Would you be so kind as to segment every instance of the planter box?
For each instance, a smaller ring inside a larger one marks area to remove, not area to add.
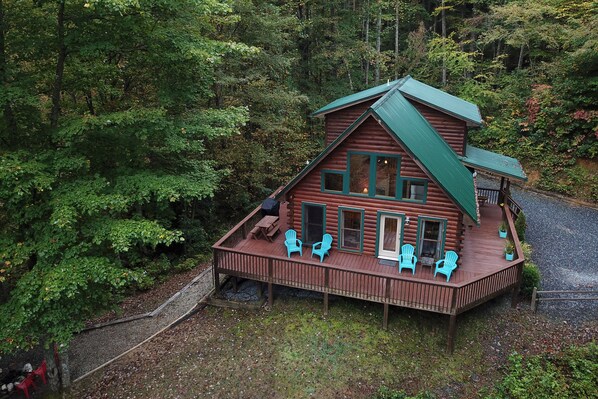
[[[507,237],[507,233],[505,230],[504,232],[499,230],[499,237],[501,238],[505,238]]]
[[[513,261],[514,257],[514,254],[512,253],[510,254],[505,254],[505,259],[508,261]]]

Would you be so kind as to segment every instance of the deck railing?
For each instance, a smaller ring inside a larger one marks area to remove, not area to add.
[[[477,192],[478,190],[478,196],[483,196],[487,198],[486,203],[491,204],[499,204],[500,190],[497,189],[483,188],[478,187]]]
[[[407,277],[386,273],[344,268],[336,265],[321,263],[304,259],[299,260],[273,255],[265,256],[234,248],[237,244],[258,221],[260,216],[258,207],[213,246],[214,254],[214,269],[215,277],[220,273],[275,284],[293,287],[387,304],[446,314],[457,315],[507,291],[519,287],[523,266],[523,253],[515,232],[513,218],[509,207],[502,207],[508,226],[508,233],[516,248],[516,259],[508,264],[501,270],[481,276],[475,280],[463,283],[450,283]]]

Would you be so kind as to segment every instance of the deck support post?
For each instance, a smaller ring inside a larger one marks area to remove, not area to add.
[[[505,178],[503,177],[501,177],[500,190],[499,188],[498,199],[498,204],[504,203],[504,198],[503,193]]]
[[[273,304],[273,282],[272,284],[273,276],[273,259],[269,257],[268,262],[268,304],[269,308],[272,308]]]
[[[453,353],[454,349],[454,345],[456,330],[456,320],[457,316],[456,314],[450,314],[448,333],[447,347],[447,351],[451,354]]]
[[[220,293],[220,277],[218,271],[218,254],[216,250],[214,248],[213,253],[213,269],[214,289],[215,294],[217,297]]]
[[[236,294],[238,291],[238,277],[235,276],[232,278],[233,290]]]
[[[518,264],[517,269],[517,282],[514,287],[512,292],[511,305],[512,308],[517,308],[518,298],[520,290],[523,274],[523,270],[524,260],[523,260]]]
[[[388,321],[389,309],[389,305],[388,303],[384,303],[384,307],[383,324],[383,329],[386,330],[388,329]]]
[[[385,297],[384,308],[383,325],[383,329],[387,331],[388,325],[389,306],[390,294],[390,286],[391,280],[387,278],[385,278]]]
[[[329,302],[329,295],[327,291],[325,291],[324,294],[324,312],[325,316],[328,316]],[[324,286],[325,290],[328,290],[329,284],[329,269],[325,267],[324,272]]]

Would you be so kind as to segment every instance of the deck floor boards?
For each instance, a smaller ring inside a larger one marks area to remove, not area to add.
[[[450,280],[451,283],[461,283],[476,280],[479,276],[494,272],[505,268],[508,264],[503,255],[505,240],[498,237],[498,227],[502,220],[502,209],[496,205],[487,204],[480,207],[481,219],[481,226],[466,227],[464,243],[461,253],[461,264],[453,274]],[[341,251],[335,248],[333,242],[333,248],[330,252],[330,256],[324,258],[324,264],[331,264],[346,269],[362,270],[377,273],[389,273],[399,275],[397,262],[392,262],[393,266],[380,264],[380,259],[371,256]],[[280,206],[281,233],[271,242],[261,239],[247,238],[238,243],[235,248],[243,251],[252,253],[257,255],[287,257],[284,232],[288,229],[287,225],[286,206]],[[419,263],[416,268],[416,273],[412,276],[411,271],[404,270],[400,275],[407,278],[412,277],[419,279],[434,281],[447,281],[444,275],[433,276],[434,266],[423,266]],[[319,261],[319,256],[312,256],[310,247],[304,245],[302,257],[297,253],[291,254],[291,259]],[[286,268],[286,273],[293,273],[292,269]]]

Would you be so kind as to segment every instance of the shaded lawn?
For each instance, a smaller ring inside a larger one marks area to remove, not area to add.
[[[530,314],[528,310],[511,310],[506,299],[491,302],[460,317],[455,352],[452,356],[445,353],[448,317],[392,307],[388,331],[381,330],[382,305],[338,297],[331,305],[329,317],[323,316],[321,300],[277,297],[272,310],[244,311],[208,307],[184,323],[168,331],[76,386],[71,393],[71,398],[305,398],[371,397],[382,384],[412,393],[428,389],[441,397],[478,397],[478,391],[503,376],[506,356],[514,350],[531,353],[554,350],[574,343],[591,340],[598,331],[597,325],[577,329]]]

